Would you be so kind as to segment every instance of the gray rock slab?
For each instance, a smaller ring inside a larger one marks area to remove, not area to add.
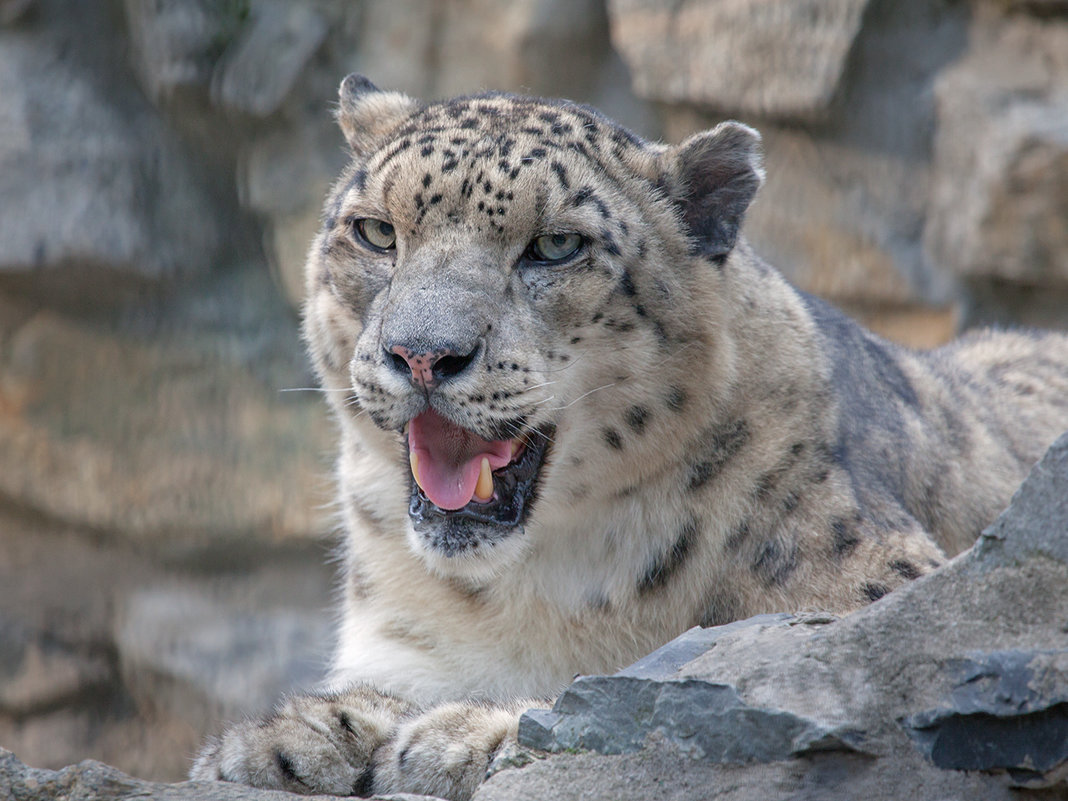
[[[149,97],[155,102],[165,101],[182,92],[206,96],[213,69],[223,49],[233,38],[241,24],[244,8],[242,3],[221,3],[210,0],[175,0],[147,3],[136,0],[125,0],[124,7],[137,76]]]
[[[978,567],[997,567],[1017,564],[1022,560],[1039,557],[1068,565],[1068,434],[1057,440],[1033,469],[1028,479],[1015,493],[1009,507],[982,534],[972,552],[972,558]]]
[[[976,24],[969,51],[939,77],[935,85],[937,122],[932,169],[929,213],[924,231],[924,246],[935,261],[967,279],[995,279],[1028,286],[1068,287],[1068,227],[1065,223],[1068,187],[1068,63],[1062,55],[1068,51],[1068,27],[1016,15],[1007,21],[982,16]]]
[[[724,763],[768,762],[815,750],[855,750],[852,734],[833,725],[778,710],[757,708],[745,703],[731,685],[694,678],[680,678],[683,666],[712,649],[719,640],[748,627],[787,626],[793,619],[788,615],[763,615],[719,627],[692,629],[613,677],[581,677],[563,692],[552,710],[530,710],[519,721],[519,744],[553,752],[579,748],[608,755],[639,751],[648,740],[669,741],[695,758]]]
[[[1068,649],[1056,651],[1006,651],[975,655],[950,666],[956,682],[949,694],[938,707],[911,715],[900,723],[921,752],[937,767],[960,770],[1005,771],[1014,784],[1043,786],[1048,784],[1047,775],[1061,767],[1068,769]]]
[[[743,701],[731,685],[696,679],[660,681],[619,676],[581,678],[571,685],[558,700],[550,716],[521,719],[520,744],[552,751],[579,749],[608,754],[636,752],[652,739],[669,742],[693,758],[721,763],[771,762],[814,751],[854,750],[852,732],[781,710],[755,707]],[[532,726],[532,722],[548,728],[544,734]]]
[[[338,797],[322,795],[298,795],[282,791],[266,790],[224,782],[183,782],[170,784],[145,781],[128,776],[115,768],[90,759],[59,770],[36,769],[23,764],[14,753],[0,747],[0,798],[21,801],[142,801],[328,801]],[[371,801],[442,801],[433,796],[400,793],[373,797]]]
[[[110,667],[102,654],[81,653],[67,644],[30,627],[14,616],[12,608],[0,612],[0,692],[0,716],[24,717],[38,711],[56,708],[69,700],[105,685],[110,678]]]
[[[613,44],[630,67],[635,92],[644,97],[658,101],[703,103],[734,112],[775,117],[806,116],[826,108],[839,85],[851,47],[858,32],[869,0],[688,0],[667,4],[654,0],[611,0],[608,4]]]
[[[1017,791],[992,784],[979,773],[963,774],[934,768],[918,755],[907,755],[899,761],[877,760],[856,753],[828,752],[764,764],[732,765],[697,761],[669,746],[654,743],[639,752],[619,755],[602,755],[594,753],[563,753],[535,760],[523,768],[500,771],[477,790],[474,801],[517,801],[521,799],[581,799],[585,801],[774,801],[842,801],[861,798],[867,801],[901,801],[905,799],[981,799],[985,801],[1024,801]],[[1026,801],[1052,801],[1054,796],[1032,796]]]
[[[300,796],[278,791],[259,790],[235,784],[211,782],[187,782],[172,784],[148,782],[133,778],[110,766],[90,760],[56,771],[32,768],[22,764],[12,752],[0,748],[0,797],[14,801],[117,801],[123,799],[135,799],[147,801],[292,801],[309,798],[325,801],[328,796]]]
[[[95,269],[96,282],[80,282],[72,292],[106,301],[115,282],[149,281],[193,275],[208,271],[222,244],[224,218],[195,159],[137,91],[117,48],[105,49],[113,35],[102,7],[92,3],[33,14],[21,25],[0,30],[0,248],[0,275],[45,278],[49,272]],[[54,281],[57,294],[70,282]],[[39,23],[46,16],[56,17],[50,26]]]
[[[264,117],[276,111],[282,104],[306,64],[326,37],[328,27],[325,19],[308,5],[270,0],[252,0],[249,21],[243,27],[221,61],[213,78],[212,100],[222,107]]]
[[[213,282],[188,293],[170,293],[167,316],[133,309],[127,320],[98,324],[47,310],[34,310],[4,338],[0,354],[0,392],[6,405],[0,420],[0,493],[24,508],[100,532],[104,539],[134,541],[180,554],[202,548],[233,552],[235,548],[254,553],[260,544],[313,539],[324,529],[318,506],[329,494],[325,459],[333,429],[317,392],[283,392],[312,384],[303,363],[297,325],[258,265],[228,270],[227,281]]]
[[[248,593],[254,578],[230,580],[232,592],[210,592],[206,582],[143,589],[126,596],[116,627],[115,642],[126,687],[143,706],[165,710],[204,731],[218,725],[218,720],[267,711],[283,693],[313,688],[323,677],[332,643],[331,616],[318,608],[285,607],[258,603],[257,598],[271,592]],[[323,584],[318,571],[297,570],[283,579],[277,572],[260,580],[265,584],[268,579]]]

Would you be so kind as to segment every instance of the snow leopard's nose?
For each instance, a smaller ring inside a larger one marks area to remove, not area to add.
[[[427,390],[435,388],[443,382],[463,372],[474,360],[477,354],[478,347],[465,354],[459,352],[455,349],[446,347],[420,352],[401,345],[395,345],[387,350],[387,364],[391,365],[394,371],[406,376],[416,388]]]

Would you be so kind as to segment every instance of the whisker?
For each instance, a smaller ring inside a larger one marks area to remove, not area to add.
[[[619,382],[611,382],[613,383],[603,385],[590,390],[575,399],[566,405],[554,408],[554,410],[561,410],[569,408],[580,401],[593,393],[604,389],[613,387],[618,385]]]
[[[332,389],[316,387],[293,387],[291,388],[282,388],[277,391],[280,392],[319,392],[323,393],[336,392],[351,392],[351,389]]]
[[[547,381],[542,383],[533,385],[528,387],[524,387],[522,391],[527,392],[535,390],[541,388],[553,385],[559,382],[554,381]]]

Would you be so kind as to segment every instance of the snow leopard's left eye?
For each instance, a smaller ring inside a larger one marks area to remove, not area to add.
[[[394,248],[396,243],[396,235],[394,227],[389,223],[381,220],[370,218],[354,220],[353,226],[358,239],[375,250],[384,251]]]
[[[561,262],[575,255],[584,246],[584,240],[582,236],[576,233],[557,233],[555,234],[546,234],[536,237],[527,248],[526,257],[532,261],[546,263]]]

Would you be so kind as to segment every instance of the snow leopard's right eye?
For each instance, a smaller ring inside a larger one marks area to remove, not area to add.
[[[353,228],[357,238],[364,244],[374,250],[382,252],[395,248],[396,242],[396,235],[394,227],[388,222],[372,218],[362,218],[354,221]]]

